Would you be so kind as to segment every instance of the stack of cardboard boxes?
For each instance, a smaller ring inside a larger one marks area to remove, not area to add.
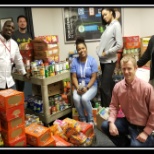
[[[57,35],[48,35],[46,36],[39,36],[35,38],[32,42],[34,50],[34,59],[37,60],[43,60],[44,62],[48,62],[52,61],[59,62],[59,52],[58,37]]]
[[[26,146],[26,142],[25,127],[25,121],[24,102],[24,96],[23,92],[20,92],[12,89],[8,89],[6,90],[1,90],[0,93],[0,113],[1,129],[1,133],[3,141],[5,146]]]

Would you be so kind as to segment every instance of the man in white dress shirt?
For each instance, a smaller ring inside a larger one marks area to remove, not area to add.
[[[13,33],[15,29],[15,26],[13,21],[6,21],[3,26],[0,35],[0,90],[11,88],[15,88],[15,84],[14,80],[12,76],[12,65],[15,64],[19,72],[26,77],[27,77],[25,67],[23,62],[22,57],[19,50],[18,44],[11,38]]]

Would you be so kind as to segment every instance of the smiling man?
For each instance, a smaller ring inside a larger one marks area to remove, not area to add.
[[[15,83],[14,81],[11,72],[13,63],[14,64],[16,64],[17,68],[22,75],[26,75],[26,72],[22,58],[22,57],[19,50],[18,44],[11,38],[15,28],[14,22],[12,21],[6,21],[3,26],[2,29],[0,36],[0,90],[5,89],[11,88],[15,88]]]
[[[136,76],[137,64],[135,58],[129,55],[125,55],[121,60],[121,67],[124,77],[124,79],[117,83],[116,84],[113,90],[112,97],[109,107],[109,119],[103,122],[101,127],[103,132],[109,137],[116,146],[121,147],[125,146],[138,147],[142,147],[151,146],[151,148],[154,144],[154,138],[153,134],[154,126],[154,90],[152,86],[147,82],[141,79]],[[125,116],[125,117],[121,118],[117,118],[117,114],[119,109],[119,104]],[[127,138],[129,134],[130,138]]]

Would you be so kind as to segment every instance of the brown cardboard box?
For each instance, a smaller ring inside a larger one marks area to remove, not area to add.
[[[44,143],[44,146],[43,144],[39,146],[51,147],[52,145],[52,147],[55,146],[56,146],[56,142],[53,137],[53,135],[51,135],[51,137],[48,141]]]
[[[14,129],[8,130],[6,130],[2,129],[1,131],[2,137],[4,141],[5,142],[9,142],[13,141],[18,138],[23,137],[21,136],[25,135],[25,125],[23,125],[19,127]]]
[[[41,59],[53,56],[58,55],[59,55],[59,48],[57,47],[53,48],[44,50],[34,50],[34,58],[37,59]]]
[[[109,107],[105,107],[107,108],[99,106],[98,111],[96,116],[97,126],[98,129],[101,130],[101,126],[103,121],[108,119],[109,115]]]
[[[79,121],[79,116],[77,111],[76,108],[72,108],[72,119]],[[93,116],[94,122],[96,125],[97,121],[96,120],[97,108],[92,108]]]
[[[9,121],[15,118],[22,116],[24,116],[24,104],[20,104],[22,105],[15,106],[6,110],[5,109],[1,109],[0,107],[0,119],[3,120]]]
[[[33,41],[33,46],[34,50],[46,50],[51,49],[59,46],[58,45],[57,43],[47,43],[41,40],[38,41],[36,40]]]
[[[100,131],[101,129],[102,122],[106,119],[103,119],[99,113],[97,113],[96,118],[97,127]]]
[[[26,139],[26,135],[24,133],[24,135],[18,138],[16,138],[16,139],[9,142],[4,142],[5,146],[14,147],[14,146],[21,147],[26,147],[27,145]]]
[[[49,63],[53,61],[57,63],[60,61],[60,57],[58,53],[57,55],[53,55],[49,57],[41,58],[39,55],[38,57],[36,56],[33,58],[36,60],[43,60],[46,64],[46,62]]]
[[[150,36],[145,36],[147,37],[142,37],[141,40],[141,48],[139,57],[141,57],[146,50],[150,39],[152,37]],[[144,66],[150,67],[150,61],[148,61]]]
[[[8,89],[4,90],[1,90],[0,93],[0,108],[2,109],[6,109],[4,110],[11,108],[15,106],[17,106],[21,104],[24,104],[24,93],[13,89]]]
[[[51,139],[51,133],[50,128],[40,125],[36,123],[32,123],[32,124],[26,127],[25,126],[25,131],[27,139],[27,143],[30,145],[35,146],[40,146],[45,145],[46,142]]]
[[[63,92],[63,88],[64,90],[63,85],[63,81],[59,81],[48,85],[48,96],[52,96],[58,94],[62,94]],[[33,85],[33,88],[32,86],[34,93],[35,91],[35,95],[41,95],[42,94],[41,91],[41,87],[38,85]]]
[[[9,121],[3,120],[3,122],[1,124],[2,129],[7,130],[15,129],[16,128],[21,126],[25,124],[25,116],[20,116],[18,117],[13,119]]]

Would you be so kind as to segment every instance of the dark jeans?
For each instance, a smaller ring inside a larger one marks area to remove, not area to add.
[[[16,80],[15,81],[16,85],[16,89],[19,91],[23,91],[22,92],[24,91],[25,83],[24,81]]]
[[[116,66],[116,63],[112,63],[102,64],[100,63],[102,74],[100,81],[101,81],[100,96],[101,94],[101,106],[104,107],[108,107],[110,103],[112,94],[112,91],[115,84],[115,82],[114,82],[112,77]]]
[[[154,145],[154,136],[152,134],[148,136],[147,140],[143,143],[138,141],[136,138],[138,135],[138,134],[142,132],[144,128],[144,126],[138,126],[130,124],[126,119],[127,118],[117,118],[117,121],[116,119],[115,124],[119,132],[119,135],[117,136],[111,136],[109,132],[109,126],[108,121],[103,121],[101,128],[102,130],[111,140],[117,147],[129,147],[127,146],[134,147],[153,147]],[[129,138],[128,139],[128,134],[131,137]]]

